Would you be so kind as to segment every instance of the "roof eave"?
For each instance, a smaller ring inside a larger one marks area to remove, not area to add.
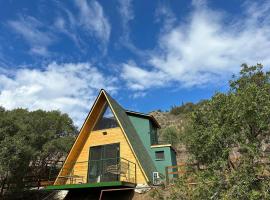
[[[137,116],[141,116],[149,119],[155,124],[157,128],[161,128],[160,124],[158,122],[153,115],[151,115],[143,113],[133,111],[127,110],[125,110],[127,114],[131,114],[132,116],[132,114]]]

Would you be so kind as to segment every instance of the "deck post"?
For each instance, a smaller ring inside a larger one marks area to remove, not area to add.
[[[122,169],[121,160],[123,159],[119,158],[120,162],[119,160],[119,169],[117,170],[119,170],[117,174],[118,177],[117,178],[120,182],[121,180],[121,173]],[[118,158],[116,158],[117,162],[118,164]]]
[[[128,181],[130,181],[130,164],[128,160]]]
[[[166,184],[167,185],[169,185],[169,176],[168,171],[169,169],[167,165],[165,168],[165,170]]]
[[[135,165],[135,184],[137,184],[137,176],[136,169],[137,171],[136,167],[136,163]]]

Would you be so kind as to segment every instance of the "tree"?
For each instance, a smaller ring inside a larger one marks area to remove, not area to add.
[[[23,188],[24,184],[23,179],[26,175],[42,175],[47,164],[48,160],[61,160],[66,154],[74,141],[74,137],[77,133],[77,129],[74,125],[71,119],[67,114],[63,114],[58,111],[45,111],[39,110],[30,112],[25,109],[17,109],[9,111],[1,107],[0,108],[0,181],[2,187],[7,181],[12,182],[13,188],[11,189]]]
[[[189,152],[194,156],[194,160],[200,164],[207,167],[204,171],[200,170],[191,175],[181,177],[175,187],[171,197],[179,196],[189,199],[269,199],[269,178],[270,172],[269,168],[264,162],[270,158],[265,158],[265,153],[262,148],[265,143],[268,143],[270,134],[270,72],[263,72],[263,66],[259,64],[255,66],[248,66],[244,63],[238,77],[234,76],[230,83],[230,90],[226,93],[217,93],[211,99],[196,107],[191,116],[190,125],[184,140]],[[192,188],[187,186],[190,180],[197,183]],[[232,159],[230,155],[238,153],[236,158]],[[184,185],[186,190],[183,190]]]
[[[161,135],[162,139],[162,141],[173,145],[174,146],[175,146],[180,143],[179,136],[180,136],[179,132],[175,127],[171,126],[172,127],[168,127],[163,130]]]
[[[194,105],[192,102],[188,102],[184,104],[183,102],[181,106],[173,106],[170,111],[171,114],[176,115],[185,114],[189,113],[193,111],[195,107],[195,103]]]

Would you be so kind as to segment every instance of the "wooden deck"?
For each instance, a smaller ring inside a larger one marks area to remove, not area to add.
[[[106,182],[92,183],[79,184],[75,184],[57,185],[51,185],[44,188],[47,190],[69,190],[74,189],[91,188],[96,188],[113,187],[128,187],[133,188],[137,185],[136,184],[128,182],[120,181],[114,181],[110,182]]]

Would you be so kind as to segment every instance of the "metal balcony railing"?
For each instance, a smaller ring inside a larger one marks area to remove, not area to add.
[[[93,160],[81,162],[69,163],[65,163],[62,168],[54,184],[56,185],[75,184],[95,183],[104,182],[119,181],[123,181],[132,183],[136,183],[136,164],[124,158],[108,158],[110,159]]]

